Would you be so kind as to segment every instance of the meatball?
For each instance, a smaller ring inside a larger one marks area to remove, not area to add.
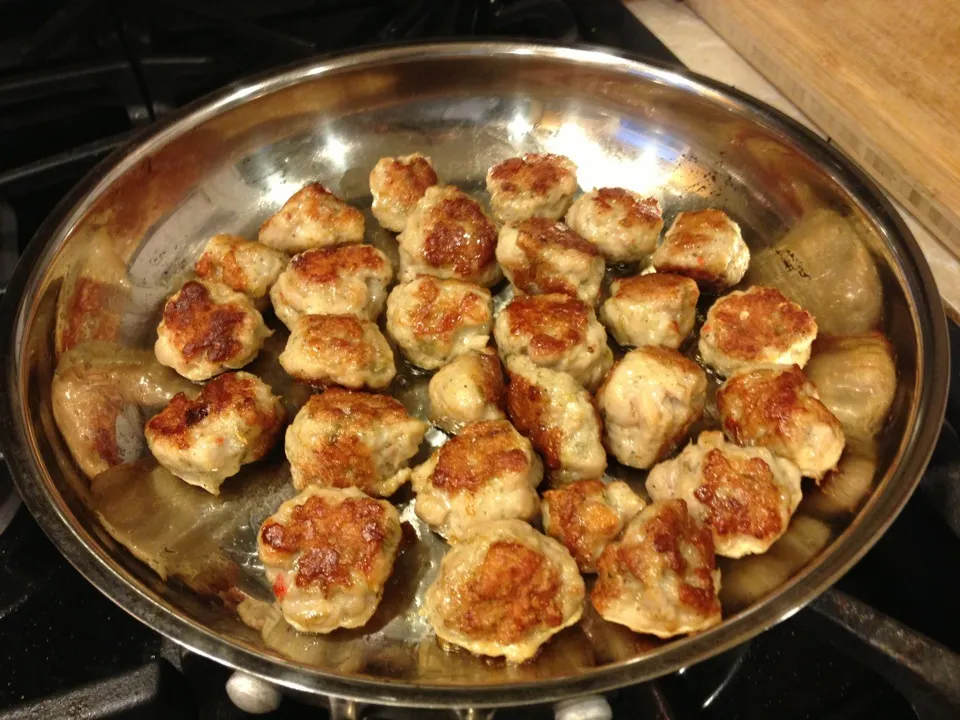
[[[524,356],[513,356],[506,363],[509,379],[506,398],[509,417],[520,432],[530,439],[534,447],[543,457],[551,479],[555,484],[600,477],[606,468],[607,460],[601,440],[601,425],[600,418],[588,392],[568,374],[539,367]]]
[[[646,470],[666,456],[683,440],[691,426],[701,417],[705,405],[707,382],[705,373],[699,365],[675,351],[666,348],[646,347],[630,351],[614,366],[597,393],[596,400],[604,421],[604,443],[623,465]]]
[[[480,524],[495,520],[517,519],[529,521],[539,514],[540,504],[536,489],[543,477],[543,465],[528,440],[517,432],[506,419],[473,423],[446,443],[425,462],[414,470],[411,478],[416,497],[415,514],[431,528],[452,542],[459,540],[470,530]]]
[[[787,529],[791,518],[801,499],[801,476],[798,468],[789,461],[775,456],[767,448],[756,447],[741,448],[725,441],[721,432],[709,431],[701,434],[697,443],[688,445],[677,457],[659,464],[650,471],[646,483],[647,490],[654,501],[679,498],[685,501],[691,515],[712,532],[715,551],[718,555],[735,558],[750,554],[764,553]]]
[[[258,535],[258,552],[283,616],[290,625],[301,632],[328,633],[339,628],[354,628],[364,626],[373,615],[383,595],[384,586],[392,571],[401,539],[400,519],[395,508],[386,501],[371,499],[355,488],[335,489],[312,486],[281,505],[275,514],[265,520]]]
[[[440,369],[431,379],[428,386],[431,421],[446,432],[456,434],[470,423],[485,420],[496,420],[504,417],[504,380],[500,361],[495,350],[489,347],[462,355]]]
[[[721,622],[721,606],[719,602],[720,574],[716,567],[711,533],[690,515],[683,499],[652,503],[630,521],[621,540],[607,545],[598,562],[599,577],[591,593],[591,602],[605,620],[625,625],[635,632],[655,635],[664,638],[705,630]]]
[[[429,158],[417,153],[401,157],[385,157],[380,159],[370,173],[369,182],[373,200],[371,209],[374,216],[383,227],[394,232],[402,232],[406,227],[408,218],[428,188],[437,185],[438,178]]]
[[[691,332],[694,325],[699,292],[697,285],[691,278],[663,273],[653,273],[615,280],[611,286],[611,296],[603,304],[600,311],[600,318],[621,346],[660,346],[677,349]]]
[[[512,663],[521,663],[531,658],[550,637],[578,621],[582,613],[585,588],[574,561],[568,552],[560,543],[537,532],[529,525],[519,520],[503,520],[477,525],[461,542],[453,546],[442,560],[437,579],[425,592],[425,614],[441,640],[479,655],[502,656]]]
[[[427,189],[408,218],[404,231],[398,236],[400,267],[399,278],[401,282],[411,281],[419,274],[463,280],[489,287],[499,282],[502,276],[495,259],[497,229],[479,203],[458,188],[451,186],[435,186]]]
[[[176,476],[215,495],[225,480],[239,472],[242,466],[260,459],[272,448],[283,426],[285,414],[281,403],[268,386],[256,377],[244,372],[229,372],[215,378],[205,385],[194,399],[182,392],[174,396],[165,408],[146,423],[144,433],[148,446],[158,462]]]
[[[574,202],[566,216],[567,224],[596,247],[603,256],[615,263],[628,263],[646,260],[656,247],[663,224],[660,204],[654,197],[645,198],[636,193],[620,188],[602,188],[588,192]]]
[[[288,260],[287,255],[257,242],[248,241],[236,235],[218,234],[210,239],[195,265],[195,272],[200,279],[208,281],[221,283],[233,290],[244,294],[255,300],[263,299],[286,265]]]
[[[491,207],[496,217],[502,222],[519,222],[535,216],[559,221],[569,207],[577,188],[576,165],[564,156],[548,154],[526,154],[519,157],[510,158],[490,168],[486,177],[486,185],[491,197]]]
[[[425,369],[436,369],[459,356],[485,347],[488,343],[492,322],[492,299],[489,290],[470,283],[456,280],[444,280],[429,276],[420,276],[411,282],[399,285],[392,290],[387,300],[387,330],[410,362]]]
[[[259,241],[266,246],[293,254],[313,248],[335,246],[362,242],[364,235],[364,220],[362,212],[336,196],[320,183],[315,182],[306,185],[289,198],[279,211],[264,222],[259,231]]]
[[[386,296],[386,290],[393,273],[390,261],[381,251],[369,245],[352,245],[336,248],[319,248],[306,251],[295,256],[270,291],[270,297],[277,316],[288,328],[292,328],[299,317],[305,314],[352,314],[375,320],[383,308]]]
[[[744,277],[750,262],[750,251],[742,238],[739,226],[724,211],[709,209],[700,211],[680,213],[666,233],[661,244],[652,254],[652,262],[657,271],[684,275],[695,279],[703,290],[719,291],[736,285]]]
[[[541,218],[532,218],[516,224],[504,225],[499,234],[496,257],[509,281],[522,293],[533,295],[551,293],[560,293],[579,298],[592,306],[598,299],[605,268],[603,259],[592,245],[561,223]]]
[[[770,287],[756,286],[744,291],[736,291],[720,298],[711,306],[701,331],[698,347],[703,362],[711,366],[722,376],[727,376],[738,370],[773,364],[804,366],[810,357],[812,344],[817,334],[817,325],[812,315],[785,297],[779,290]]]
[[[410,416],[402,404],[390,396],[331,388],[321,394],[313,395],[299,412],[286,432],[285,449],[295,489],[302,490],[311,484],[336,488],[355,487],[372,496],[389,497],[410,478],[409,460],[417,453],[427,427],[425,423]]]
[[[836,466],[846,443],[839,420],[820,402],[817,390],[797,365],[761,368],[739,372],[731,376],[718,391],[716,396],[717,408],[724,431],[731,440],[739,445],[764,447],[797,465],[803,475],[819,480]]]
[[[249,298],[221,284],[202,281],[188,281],[165,303],[155,346],[155,354],[160,363],[172,368],[185,377],[194,381],[206,380],[229,369],[241,368],[252,361],[257,355],[265,339],[272,334]]]
[[[294,324],[285,348],[279,357],[280,364],[287,373],[299,381],[318,386],[336,384],[355,389],[365,388],[382,389],[388,386],[396,374],[393,353],[387,341],[375,323],[350,315],[303,315]]]
[[[501,355],[504,360],[516,355],[525,355],[539,366],[567,373],[589,390],[595,390],[613,363],[613,355],[607,343],[606,333],[590,306],[575,298],[559,294],[517,297],[498,314],[494,327],[494,335]]]
[[[582,573],[596,573],[596,563],[605,546],[615,539],[629,520],[644,508],[645,502],[623,481],[614,481],[607,484],[595,479],[576,482],[557,489],[548,490],[543,497],[543,522],[545,532],[558,540],[570,551]]]

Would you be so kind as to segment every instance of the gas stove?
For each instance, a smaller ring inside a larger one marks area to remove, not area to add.
[[[668,64],[678,60],[616,0],[276,0],[271,3],[161,0],[122,4],[105,0],[3,0],[0,9],[0,287],[4,286],[23,247],[52,207],[93,164],[167,112],[239,78],[306,57],[390,41],[471,36],[525,37],[610,46]],[[605,698],[614,717],[648,717],[660,720],[785,719],[822,718],[888,720],[958,717],[960,692],[960,627],[953,619],[960,581],[960,443],[952,427],[960,427],[960,382],[954,382],[947,425],[921,489],[877,546],[826,596],[751,642],[668,678],[611,693]],[[0,477],[0,720],[27,718],[231,719],[250,717],[232,703],[225,688],[231,671],[179,648],[116,608],[65,562],[14,497],[4,503],[7,478]],[[268,718],[319,718],[328,712],[287,699]],[[557,707],[498,710],[496,718],[553,718]],[[425,712],[381,708],[364,710],[363,717],[427,717]],[[950,326],[954,357],[960,357],[960,327]],[[905,626],[928,637],[906,634]]]

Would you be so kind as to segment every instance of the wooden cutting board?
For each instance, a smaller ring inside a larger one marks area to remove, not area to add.
[[[856,159],[887,190],[955,254],[960,256],[960,3],[955,0],[687,0],[687,4],[800,108],[849,155]]]

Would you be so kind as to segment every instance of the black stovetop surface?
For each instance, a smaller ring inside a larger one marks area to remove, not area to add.
[[[161,0],[133,3],[87,0],[0,0],[0,287],[11,269],[4,255],[22,248],[54,204],[94,163],[144,125],[184,103],[242,76],[311,55],[390,40],[462,36],[523,36],[608,45],[674,64],[677,59],[616,0],[275,0],[271,3]],[[212,662],[184,653],[112,604],[68,565],[22,508],[0,539],[0,718],[187,718],[227,720],[248,717],[231,705],[223,689],[229,672]],[[809,718],[896,720],[919,717],[901,690],[837,644],[836,630],[812,610],[805,610],[733,652],[658,682],[611,694],[615,717],[799,720]],[[959,652],[960,624],[953,620],[960,591],[960,541],[919,493],[873,550],[840,582],[840,588]],[[960,469],[960,443],[945,431],[933,465],[949,473]],[[271,718],[318,718],[324,711],[286,701]],[[500,712],[497,717],[552,718],[547,707]],[[960,391],[952,400],[955,427],[960,417]],[[954,346],[960,345],[960,330],[951,326]]]

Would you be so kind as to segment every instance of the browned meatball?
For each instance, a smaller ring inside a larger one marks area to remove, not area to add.
[[[242,368],[256,357],[264,340],[272,334],[249,298],[221,284],[202,281],[187,281],[180,290],[168,299],[164,307],[155,347],[156,359],[191,380],[200,381],[208,379],[228,369]]]
[[[369,182],[373,200],[371,209],[373,214],[383,227],[394,232],[402,232],[406,227],[408,218],[428,188],[438,183],[438,178],[429,158],[417,153],[396,158],[390,157],[381,158],[370,173]]]
[[[532,218],[516,224],[505,225],[499,233],[496,257],[509,281],[522,293],[534,295],[538,294],[561,293],[578,298],[592,306],[596,303],[605,269],[604,261],[593,246],[563,224],[542,218]]]
[[[716,567],[711,532],[691,518],[683,499],[651,504],[630,522],[621,540],[610,544],[602,553],[598,564],[599,578],[591,593],[592,604],[604,619],[627,626],[635,632],[651,634],[663,638],[700,631],[721,623],[721,607],[719,602],[720,574]]]
[[[364,234],[364,219],[362,213],[332,193],[320,183],[315,182],[306,185],[289,198],[279,211],[264,222],[259,231],[259,241],[269,247],[293,254],[312,248],[334,246],[362,242]]]
[[[335,489],[311,486],[295,497],[282,504],[275,514],[265,519],[258,536],[258,551],[284,618],[298,631],[314,633],[329,633],[336,629],[361,627],[372,617],[382,597],[384,586],[392,571],[401,538],[400,520],[396,510],[388,502],[368,497],[355,488]]]
[[[739,226],[724,211],[709,209],[700,211],[680,213],[664,236],[663,242],[653,253],[652,262],[657,271],[679,274],[694,278],[703,289],[717,291],[731,287],[739,282],[747,271],[750,261],[750,251],[742,238]]]
[[[817,390],[797,365],[760,368],[739,372],[730,377],[718,391],[716,396],[717,408],[724,431],[736,444],[762,446],[796,464],[804,475],[819,480],[837,464],[845,444],[844,434],[838,419],[820,402]]]

